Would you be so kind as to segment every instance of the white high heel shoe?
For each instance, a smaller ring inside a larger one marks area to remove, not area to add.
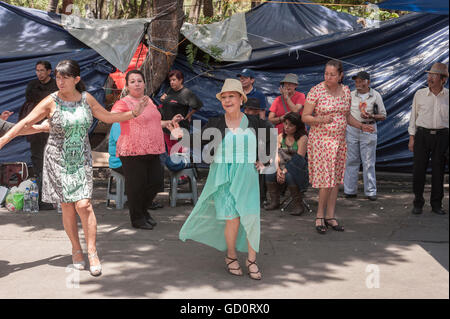
[[[72,262],[73,268],[77,269],[78,270],[84,270],[85,268],[85,262],[84,260],[80,261],[74,261],[73,258],[74,256],[79,254],[83,255],[83,254],[82,250],[78,250],[73,253],[72,254]]]
[[[94,266],[90,266],[89,269],[92,276],[100,276],[102,272],[102,267],[100,263],[98,265]],[[88,256],[90,264],[91,264],[91,259],[95,258],[97,257],[98,259],[97,251],[93,253],[88,253]]]

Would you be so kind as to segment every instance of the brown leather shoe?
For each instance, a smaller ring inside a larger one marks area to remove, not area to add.
[[[292,186],[288,186],[289,191],[292,198],[292,204],[291,202],[292,211],[289,215],[299,216],[303,214],[305,210],[303,203],[303,194],[301,193],[296,185],[290,185]]]
[[[274,182],[266,182],[267,190],[267,192],[269,196],[270,202],[265,206],[265,210],[274,210],[279,208],[280,206],[280,189],[278,183]]]

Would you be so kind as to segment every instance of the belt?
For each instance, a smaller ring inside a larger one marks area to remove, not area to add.
[[[373,121],[363,121],[360,123],[365,124],[374,124],[377,122]]]
[[[417,127],[417,131],[423,131],[430,134],[434,135],[442,132],[448,132],[449,129],[448,128],[434,129],[430,129],[422,127]]]

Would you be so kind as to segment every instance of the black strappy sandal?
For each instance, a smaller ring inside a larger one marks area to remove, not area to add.
[[[337,218],[328,218],[330,219],[325,219],[325,224],[328,228],[329,225],[333,230],[341,232],[344,231],[344,227],[340,225],[336,219]],[[338,225],[334,225],[334,226],[327,222],[330,220],[335,220],[337,224]]]
[[[316,218],[316,220],[324,220],[324,222],[320,222],[322,223],[320,225],[316,225],[315,227],[318,233],[321,234],[325,234],[327,230],[326,223],[325,219],[323,218]]]
[[[227,270],[230,274],[237,276],[241,276],[243,275],[242,271],[240,272],[242,273],[234,273],[231,271],[236,271],[241,270],[241,268],[240,266],[237,268],[231,268],[228,266],[234,262],[238,262],[238,259],[236,258],[231,258],[227,256],[226,255],[226,259],[227,259],[231,261],[226,264]]]
[[[256,260],[254,261],[253,262],[248,259],[247,260],[249,264],[247,266],[248,270],[248,274],[251,279],[256,280],[261,280],[261,276],[257,277],[256,276],[252,276],[252,274],[261,274],[260,270],[259,272],[259,267],[256,263]],[[258,271],[254,272],[251,271],[250,268],[251,265],[256,265],[258,267]]]

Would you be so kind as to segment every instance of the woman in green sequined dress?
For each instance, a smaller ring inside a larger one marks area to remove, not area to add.
[[[88,133],[94,116],[105,123],[119,122],[129,120],[141,114],[148,101],[148,97],[144,97],[134,110],[120,113],[111,113],[107,111],[97,102],[93,96],[86,92],[80,77],[80,68],[77,62],[72,60],[60,61],[55,70],[58,91],[53,93],[40,102],[26,118],[19,122],[0,139],[0,148],[15,137],[21,134],[38,121],[48,117],[50,129],[50,135],[45,149],[44,158],[43,181],[43,201],[51,203],[57,202],[61,203],[64,228],[72,244],[72,255],[73,267],[81,270],[85,267],[84,258],[78,234],[77,220],[76,215],[80,216],[87,245],[90,273],[94,276],[100,275],[102,271],[101,264],[97,254],[96,243],[97,222],[91,202],[93,185],[92,176],[92,159]]]

